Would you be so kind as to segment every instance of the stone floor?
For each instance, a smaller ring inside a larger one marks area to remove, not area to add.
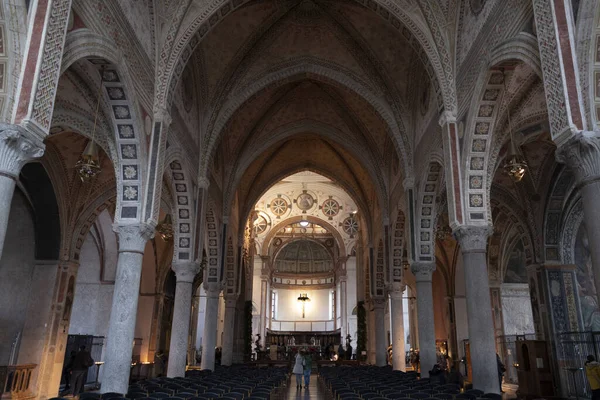
[[[307,400],[311,399],[326,400],[333,400],[332,396],[318,380],[317,374],[313,373],[311,377],[309,387],[307,388],[302,387],[301,389],[296,389],[296,379],[294,375],[288,380],[287,385],[278,390],[272,394],[271,399],[280,400],[294,399],[295,400]]]

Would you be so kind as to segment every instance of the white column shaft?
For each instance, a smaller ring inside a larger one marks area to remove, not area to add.
[[[207,290],[205,318],[203,341],[203,352],[201,366],[202,369],[214,370],[215,366],[215,351],[217,339],[218,307],[219,308],[219,290]]]
[[[187,363],[187,354],[189,333],[192,295],[192,282],[181,281],[177,281],[176,286],[170,345],[167,375],[169,377],[184,377]]]
[[[404,327],[403,317],[404,319],[402,292],[392,292],[391,299],[391,311],[390,309],[392,326],[392,356],[393,370],[406,371],[405,354]]]
[[[376,304],[374,311],[374,318],[375,324],[374,328],[375,334],[375,362],[376,366],[387,366],[387,349],[385,325],[385,312],[383,303],[381,304]]]
[[[418,280],[416,283],[417,311],[420,361],[421,377],[429,377],[429,373],[436,361],[435,332],[434,318],[433,299],[431,278],[428,280]]]
[[[234,300],[226,300],[226,305],[224,319],[223,337],[222,360],[221,365],[228,366],[232,365],[233,361],[234,334],[236,310]],[[231,302],[232,304],[228,304]]]

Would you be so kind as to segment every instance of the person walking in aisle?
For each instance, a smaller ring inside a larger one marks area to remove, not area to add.
[[[292,373],[296,375],[297,390],[298,389],[300,389],[302,384],[302,376],[304,372],[304,358],[301,350],[299,350],[295,357],[295,363],[293,368]]]
[[[309,387],[311,373],[312,371],[312,357],[310,353],[307,353],[304,357],[304,369],[303,374],[304,372],[304,378],[305,388]]]

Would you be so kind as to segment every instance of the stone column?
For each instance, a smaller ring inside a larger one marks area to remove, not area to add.
[[[221,284],[217,283],[205,283],[204,287],[206,291],[206,304],[204,330],[203,341],[203,351],[201,365],[202,369],[214,370],[215,366],[215,351],[217,340],[218,309],[219,307],[219,296],[221,289]]]
[[[589,239],[595,287],[600,288],[600,207],[598,207],[598,199],[600,199],[600,132],[583,132],[573,137],[557,150],[557,158],[560,162],[564,162],[573,172],[581,193],[584,213],[583,220]],[[600,304],[600,290],[597,290],[598,304]]]
[[[467,310],[470,352],[471,356],[471,364],[473,372],[473,387],[488,393],[499,393],[495,343],[486,252],[488,235],[492,232],[491,226],[460,226],[455,231],[455,235],[460,245],[463,258],[465,282],[465,290],[467,302]]]
[[[435,331],[433,302],[432,285],[432,277],[436,265],[432,262],[415,262],[411,265],[411,269],[416,279],[416,291],[419,343],[421,378],[429,377],[429,373],[436,361]]]
[[[0,204],[6,205],[0,208],[0,259],[1,257],[11,208],[10,206],[12,199],[16,182],[23,166],[28,162],[43,155],[45,147],[41,140],[37,139],[22,128],[16,125],[0,124]]]
[[[235,331],[234,330],[235,324],[237,295],[225,295],[225,312],[224,316],[223,339],[222,358],[221,365],[227,366],[231,366],[233,361],[233,351]]]
[[[387,348],[388,346],[386,338],[385,323],[385,300],[377,298],[378,299],[373,299],[374,324],[375,340],[375,362],[376,366],[387,366]]]
[[[347,310],[347,279],[346,275],[344,275],[339,277],[340,291],[339,295],[340,303],[340,311],[341,323],[340,321],[341,329],[341,335],[342,343],[345,343],[346,336],[349,332],[348,333]]]
[[[115,392],[123,394],[127,393],[129,381],[132,357],[133,344],[143,257],[146,244],[153,232],[152,228],[146,225],[123,225],[114,227],[119,239],[119,252],[111,312],[105,354],[105,363],[103,367],[103,376],[102,393]]]
[[[269,287],[268,264],[269,258],[265,256],[261,256],[262,262],[263,263],[261,271],[261,292],[260,315],[260,327],[259,332],[261,336],[261,346],[265,349],[266,337],[267,315],[268,310],[268,306],[270,299],[268,296],[269,292]]]
[[[415,293],[411,293],[411,296],[409,300],[409,318],[410,340],[410,344],[411,348],[415,349],[415,350],[419,348],[419,343],[418,324],[416,300]]]
[[[403,300],[402,296],[403,292],[403,286],[399,284],[392,284],[390,292],[391,302],[391,306],[390,310],[392,327],[392,362],[394,370],[406,371],[405,352],[403,309]]]
[[[172,324],[167,376],[170,377],[184,377],[186,368],[192,299],[192,286],[194,278],[200,272],[200,265],[196,262],[176,262],[171,266],[176,275],[176,286]]]

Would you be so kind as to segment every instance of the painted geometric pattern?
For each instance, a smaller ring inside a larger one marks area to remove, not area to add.
[[[414,239],[417,244],[417,256],[419,261],[432,261],[434,252],[434,230],[436,214],[435,210],[436,206],[435,201],[438,192],[438,188],[441,178],[442,168],[437,162],[431,162],[428,169],[425,182],[423,183],[420,195],[419,214],[419,226],[417,226],[418,237]]]
[[[563,206],[565,200],[565,196],[570,193],[570,189],[573,184],[574,180],[573,176],[567,168],[563,168],[552,189],[546,210],[544,229],[544,256],[546,261],[561,261],[560,241],[561,231],[561,218]]]
[[[227,241],[226,257],[225,268],[226,294],[234,294],[236,291],[236,276],[235,259],[233,243],[230,236]]]
[[[493,71],[487,76],[487,80],[477,105],[467,138],[469,145],[465,149],[468,159],[467,190],[467,222],[477,221],[481,222],[487,219],[487,210],[486,203],[487,199],[486,184],[488,178],[486,174],[490,148],[492,144],[492,135],[503,96],[504,76],[500,71]]]
[[[207,246],[208,261],[206,282],[211,283],[216,283],[220,281],[219,264],[219,245],[217,223],[213,208],[209,206],[206,214],[206,218]]]
[[[132,97],[128,92],[115,66],[102,59],[89,58],[88,60],[91,64],[102,76],[103,93],[112,113],[120,169],[117,201],[121,214],[116,217],[120,220],[140,219],[140,206],[142,195],[142,184],[141,153],[139,136],[137,130],[137,121],[135,113],[135,108],[131,102]]]
[[[543,77],[552,136],[554,137],[560,133],[569,126],[569,118],[567,110],[568,106],[566,101],[564,79],[559,54],[559,49],[556,34],[556,26],[553,14],[553,8],[550,0],[534,0],[533,3]]]
[[[60,66],[62,58],[68,19],[71,6],[71,0],[54,0],[49,10],[50,15],[47,24],[42,57],[40,61],[39,75],[37,78],[37,84],[32,111],[31,119],[46,131],[49,130],[60,71]]]
[[[398,216],[394,225],[392,249],[393,252],[392,257],[392,266],[391,270],[392,276],[392,281],[398,283],[402,282],[403,274],[402,258],[403,254],[404,240],[405,218],[403,212],[399,211]]]
[[[375,269],[375,280],[374,278],[375,286],[374,295],[377,297],[381,297],[385,295],[385,278],[384,267],[385,263],[384,256],[384,247],[383,240],[380,239],[377,250],[377,255]]]
[[[193,250],[192,246],[193,238],[194,214],[192,200],[190,193],[191,186],[186,177],[185,171],[179,161],[173,161],[170,165],[176,200],[176,214],[174,219],[175,223],[175,260],[191,260]]]

